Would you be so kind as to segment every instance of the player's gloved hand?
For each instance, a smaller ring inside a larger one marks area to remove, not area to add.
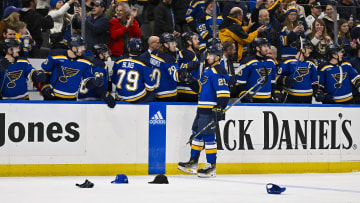
[[[0,59],[0,72],[2,72],[7,69],[10,63],[9,62],[6,58],[1,56]]]
[[[43,96],[45,101],[46,100],[52,100],[56,97],[53,94],[53,92],[50,86],[51,85],[46,85],[42,87],[41,89],[41,93]]]
[[[234,87],[236,83],[237,80],[235,75],[230,75],[229,78],[229,84],[228,82],[229,87]]]
[[[316,101],[319,102],[323,102],[325,98],[324,92],[323,91],[319,91],[317,92],[316,92],[314,96]]]
[[[198,70],[200,66],[200,63],[196,61],[191,61],[187,63],[186,66],[187,66],[186,68],[189,73],[190,73],[194,70]]]
[[[191,84],[196,81],[196,77],[195,79],[191,74],[187,69],[188,68],[181,68],[178,70],[179,76],[179,78],[180,82],[184,82],[186,84]]]
[[[285,80],[285,86],[289,88],[295,87],[294,86],[296,82],[296,80],[295,79],[290,77],[286,77]]]
[[[116,102],[113,96],[108,92],[104,92],[102,96],[101,97],[106,103],[108,106],[108,107],[113,108],[115,107],[116,103]]]
[[[272,94],[272,99],[274,103],[281,103],[282,101],[282,93],[281,95],[280,91],[276,90],[278,91],[274,91]]]
[[[35,84],[42,83],[46,81],[46,76],[44,72],[45,71],[39,70],[37,70],[33,72],[32,76],[32,80],[34,83]]]
[[[217,106],[217,105],[212,108],[212,113],[214,121],[218,122],[217,121],[225,120],[225,112],[223,108],[219,106]]]
[[[323,103],[330,104],[334,104],[335,102],[331,96],[332,95],[326,94],[324,98]]]
[[[254,95],[250,93],[247,94],[241,99],[242,103],[252,103],[253,101],[253,99],[252,99]]]

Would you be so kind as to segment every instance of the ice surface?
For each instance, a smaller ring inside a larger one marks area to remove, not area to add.
[[[192,202],[197,203],[204,202],[208,203],[257,202],[284,202],[288,203],[331,202],[341,203],[360,202],[360,173],[337,173],[335,174],[276,174],[254,175],[219,175],[215,178],[209,178],[205,179],[190,175],[180,175],[168,176],[169,184],[148,184],[148,182],[153,180],[155,176],[151,175],[147,176],[128,176],[129,184],[112,184],[110,183],[115,177],[104,176],[82,177],[0,177],[0,203],[59,203],[80,203],[84,202],[89,203],[125,202],[182,203]],[[274,183],[287,188],[285,192],[280,195],[273,195],[267,194],[265,187],[266,183]],[[83,183],[86,178],[95,184],[95,188],[79,188],[74,185],[77,183]]]

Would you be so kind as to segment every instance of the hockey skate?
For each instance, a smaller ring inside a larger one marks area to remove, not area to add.
[[[178,165],[178,169],[186,173],[195,174],[196,174],[196,173],[198,166],[198,158],[195,158],[191,159],[187,162],[179,162]]]
[[[215,177],[216,175],[216,163],[207,163],[204,168],[198,170],[198,177],[204,178],[211,177]]]

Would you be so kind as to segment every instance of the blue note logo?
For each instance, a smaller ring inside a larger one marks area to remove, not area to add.
[[[151,118],[149,122],[151,123],[149,124],[156,125],[165,125],[166,123],[166,122],[162,115],[160,111],[157,111]]]

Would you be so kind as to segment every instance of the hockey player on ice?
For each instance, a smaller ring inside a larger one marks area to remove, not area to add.
[[[230,92],[228,87],[229,77],[226,72],[225,68],[220,65],[220,61],[223,54],[222,48],[218,46],[211,46],[208,50],[207,62],[210,66],[206,68],[200,80],[191,84],[194,91],[199,92],[200,94],[197,112],[192,128],[193,132],[193,138],[191,144],[191,151],[190,160],[187,162],[178,162],[178,169],[187,173],[194,174],[198,173],[198,177],[212,177],[216,176],[216,164],[217,146],[215,138],[215,127],[217,121],[225,120],[225,111],[224,111],[230,97]],[[207,163],[204,168],[197,170],[199,157],[201,152],[205,148]],[[213,120],[215,121],[212,125],[205,129],[202,133],[197,136],[197,133]]]

